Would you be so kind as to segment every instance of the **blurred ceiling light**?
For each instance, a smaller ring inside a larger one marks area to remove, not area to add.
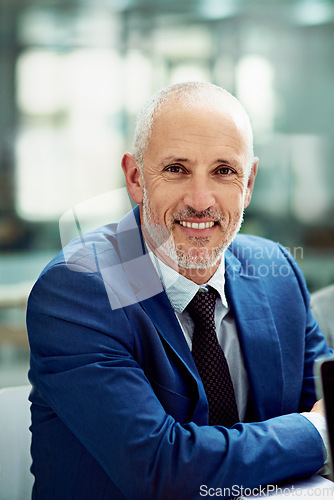
[[[97,46],[102,47],[112,46],[118,43],[120,34],[119,31],[121,26],[117,14],[111,9],[97,2],[93,5],[85,5],[83,1],[76,10],[57,7],[56,3],[52,6],[31,6],[21,11],[18,17],[18,33],[19,39],[23,45],[33,45],[41,47],[53,47],[66,49],[70,46],[93,47]]]
[[[22,54],[18,59],[17,68],[17,82],[18,102],[20,109],[24,112],[34,114],[51,114],[56,112],[63,107],[64,101],[64,92],[63,81],[61,77],[62,56],[54,52],[33,50]]]
[[[111,133],[98,122],[92,120],[90,124],[83,120],[71,123],[69,127],[56,130],[49,126],[22,129],[17,139],[16,146],[17,165],[16,170],[16,206],[18,214],[25,220],[40,221],[55,220],[71,206],[113,188],[118,188],[123,183],[119,163],[119,159],[122,152],[122,138],[115,132]]]
[[[19,57],[17,68],[18,101],[20,109],[25,113],[33,115],[49,115],[66,110],[72,113],[77,109],[87,114],[106,114],[119,111],[120,105],[119,97],[122,93],[123,80],[122,69],[122,62],[116,51],[109,49],[84,49],[62,54],[50,51],[30,51],[23,54]]]
[[[208,19],[222,19],[231,17],[236,14],[239,10],[237,2],[225,2],[221,0],[202,0],[200,4],[198,9],[201,16]]]
[[[209,68],[204,66],[203,64],[199,64],[186,62],[187,63],[176,64],[172,69],[170,75],[170,83],[178,83],[184,81],[194,80],[201,81],[210,81],[210,73]]]
[[[53,130],[40,128],[22,131],[18,137],[16,147],[17,164],[16,171],[16,208],[18,213],[23,219],[32,220],[52,220],[65,210],[68,205],[69,191],[73,190],[73,182],[70,159],[65,150],[66,139],[64,133],[55,134]]]
[[[111,49],[83,49],[71,52],[66,59],[66,65],[64,65],[64,79],[67,83],[68,97],[69,99],[67,105],[71,113],[107,115],[119,111],[121,106],[120,97],[122,93],[123,80],[121,59],[117,52]]]
[[[295,183],[292,202],[294,214],[299,220],[307,224],[313,224],[323,220],[329,212],[332,205],[331,191],[328,187],[328,173],[327,168],[329,157],[326,158],[328,149],[327,147],[328,139],[319,135],[292,135],[289,137],[290,145],[290,159],[294,182]]]
[[[161,28],[156,31],[154,41],[154,50],[161,56],[169,58],[172,60],[183,59],[197,59],[201,57],[206,58],[211,54],[213,42],[212,39],[212,33],[204,26],[188,26]]]
[[[68,19],[65,12],[51,7],[47,8],[32,6],[24,9],[22,8],[19,9],[18,24],[18,35],[20,42],[24,45],[49,46],[61,44],[68,40]]]
[[[326,23],[334,20],[334,6],[333,2],[317,0],[305,0],[297,4],[293,7],[292,14],[293,19],[299,24],[312,26],[313,25],[318,25]]]
[[[134,51],[128,51],[123,61],[124,69],[123,87],[124,97],[124,105],[129,113],[136,114],[146,100],[150,97],[151,91],[151,85],[153,78],[153,62],[141,52],[132,50]],[[157,64],[156,62],[154,69],[157,73]]]
[[[130,9],[133,8],[137,1],[133,0],[105,0],[105,4],[109,6],[115,10],[116,11],[125,11]]]
[[[119,41],[120,33],[122,27],[117,16],[110,9],[104,8],[100,5],[96,4],[95,6],[90,6],[86,8],[82,7],[73,19],[72,33],[71,34],[73,40],[77,46],[86,47],[112,47],[116,46]]]
[[[275,98],[273,88],[274,71],[272,66],[268,60],[257,55],[248,55],[241,58],[236,69],[237,97],[243,104],[249,113],[254,131],[269,131],[273,129],[275,105]]]

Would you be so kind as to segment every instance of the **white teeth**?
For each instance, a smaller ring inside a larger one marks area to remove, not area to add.
[[[214,226],[214,221],[197,223],[192,223],[184,221],[180,221],[180,224],[185,227],[195,229],[205,229],[210,228]]]

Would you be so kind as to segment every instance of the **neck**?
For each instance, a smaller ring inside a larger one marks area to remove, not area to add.
[[[216,265],[209,268],[200,269],[196,268],[190,269],[178,268],[178,272],[185,277],[199,285],[207,283],[216,271],[219,265],[220,261],[216,264]]]

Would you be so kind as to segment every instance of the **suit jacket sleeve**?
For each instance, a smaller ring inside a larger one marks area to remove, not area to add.
[[[75,272],[63,263],[54,265],[41,276],[30,297],[28,311],[28,325],[31,347],[31,362],[30,379],[38,394],[103,468],[127,499],[173,499],[181,497],[187,499],[198,498],[201,485],[224,488],[240,485],[251,487],[274,482],[292,476],[298,477],[314,473],[322,466],[324,461],[322,441],[314,426],[304,417],[296,413],[280,416],[256,423],[237,424],[231,429],[179,421],[163,407],[139,361],[141,344],[132,322],[138,311],[133,306],[111,309],[109,298],[113,291],[106,292],[106,285],[97,272]],[[146,318],[138,312],[138,320],[144,337]],[[306,381],[306,392],[310,374],[307,366]],[[308,350],[312,351],[315,346],[310,339]],[[182,401],[182,395],[175,394],[175,401]]]

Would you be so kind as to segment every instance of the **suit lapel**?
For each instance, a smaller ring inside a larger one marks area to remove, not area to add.
[[[167,343],[170,348],[182,363],[189,374],[193,377],[197,390],[194,394],[194,399],[196,396],[197,402],[193,415],[193,421],[200,425],[208,425],[208,404],[204,388],[199,375],[192,355],[174,311],[165,292],[161,293],[140,303],[141,307],[146,311],[153,323],[163,343]]]
[[[238,259],[228,250],[226,254],[226,295],[233,311],[251,387],[253,402],[257,412],[257,417],[262,420],[281,414],[282,410],[284,384],[281,352],[279,338],[262,280],[255,276],[243,273]]]
[[[119,253],[123,268],[129,284],[138,304],[146,311],[163,341],[169,345],[186,369],[195,379],[200,397],[193,417],[197,423],[206,424],[203,420],[203,415],[207,415],[207,406],[205,392],[201,382],[190,350],[170,302],[163,288],[159,277],[155,270],[144,244],[140,227],[139,210],[136,208],[118,224],[117,238]]]

